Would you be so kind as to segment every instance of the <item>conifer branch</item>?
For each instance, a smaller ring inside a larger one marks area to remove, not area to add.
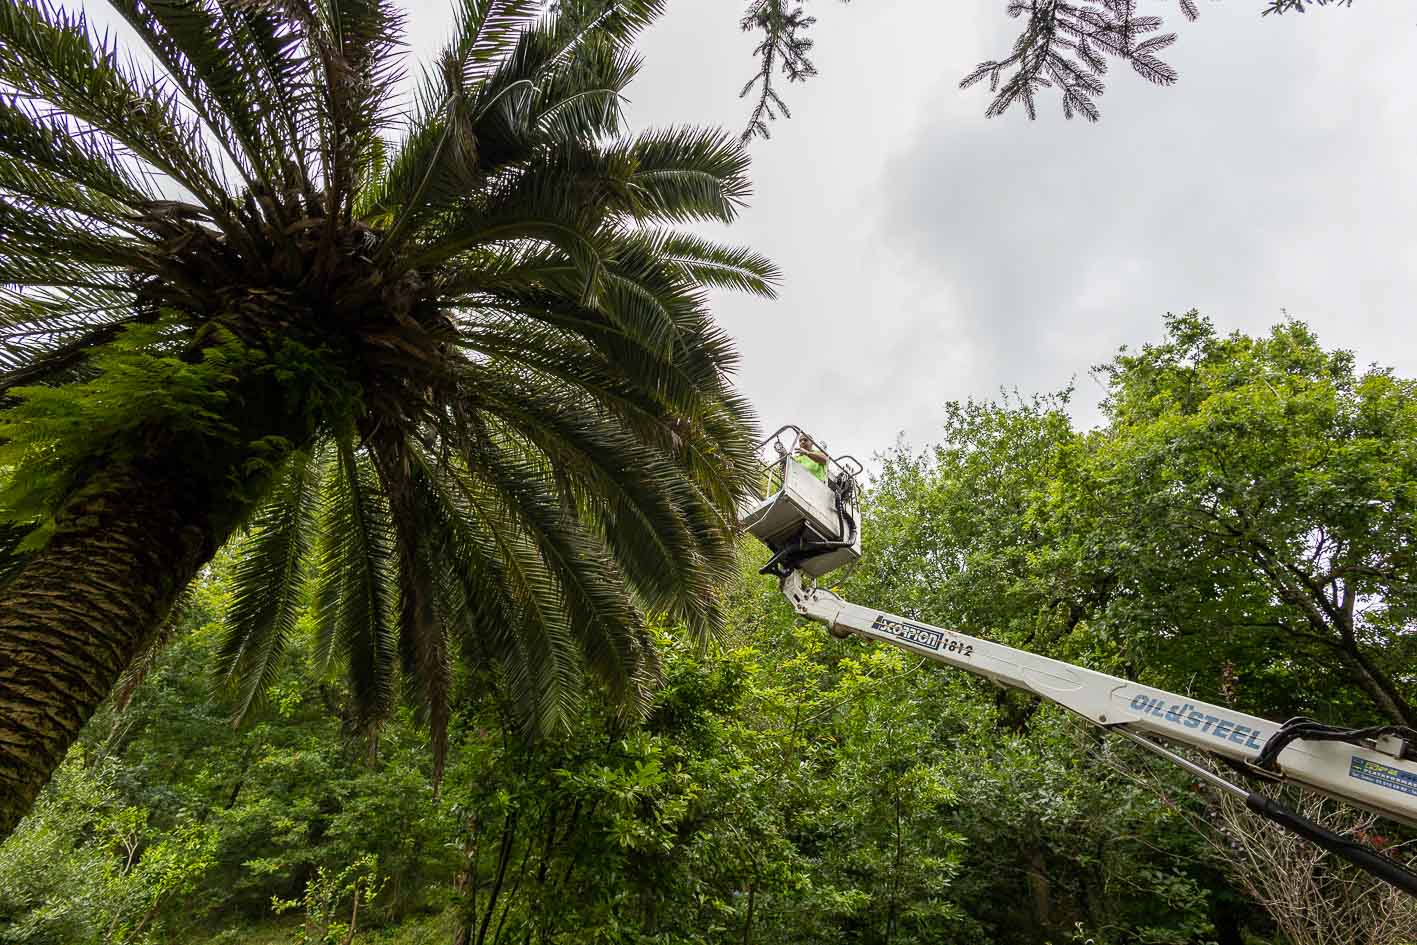
[[[1007,0],[1005,12],[1025,21],[1008,57],[981,62],[958,83],[963,89],[987,80],[993,96],[985,115],[993,118],[1020,104],[1031,119],[1036,117],[1039,90],[1056,89],[1065,118],[1078,114],[1090,122],[1101,118],[1096,100],[1104,91],[1109,58],[1123,60],[1146,81],[1167,87],[1178,80],[1178,72],[1157,55],[1176,41],[1175,33],[1161,33],[1162,17],[1137,15],[1137,0]],[[770,138],[769,122],[791,114],[772,81],[780,75],[790,82],[803,82],[818,72],[808,56],[814,41],[805,34],[816,21],[804,13],[803,1],[794,5],[786,0],[752,0],[740,23],[744,31],[761,33],[762,40],[754,51],[760,67],[739,92],[742,98],[756,92],[755,106],[741,137],[745,143],[756,137]],[[1266,0],[1261,15],[1299,13],[1316,6],[1352,6],[1352,0]],[[1191,22],[1199,17],[1197,0],[1176,0],[1182,17]]]

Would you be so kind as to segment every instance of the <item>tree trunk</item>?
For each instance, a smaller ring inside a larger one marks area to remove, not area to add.
[[[1044,936],[1049,928],[1052,912],[1051,882],[1049,878],[1046,858],[1042,847],[1035,847],[1030,853],[1029,868],[1026,876],[1032,908],[1034,924],[1039,934]]]
[[[95,474],[59,511],[53,536],[0,591],[0,841],[9,835],[24,816],[78,734],[150,634],[160,625],[180,592],[226,536],[216,535],[206,508],[183,478],[158,462],[145,462],[116,464]]]
[[[1353,643],[1343,647],[1352,667],[1355,681],[1373,702],[1375,706],[1395,724],[1417,727],[1417,714],[1392,684],[1391,680],[1366,657],[1357,644]]]
[[[1341,648],[1353,666],[1356,681],[1373,701],[1376,707],[1394,723],[1410,727],[1417,727],[1417,715],[1393,683],[1392,679],[1374,664],[1363,651],[1356,636],[1354,615],[1358,596],[1358,585],[1351,581],[1345,581],[1341,603],[1334,617],[1341,640]]]

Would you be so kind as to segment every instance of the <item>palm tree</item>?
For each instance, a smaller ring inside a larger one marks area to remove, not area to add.
[[[732,571],[733,505],[751,483],[751,411],[728,382],[736,354],[709,315],[705,290],[721,286],[769,295],[777,273],[763,257],[663,228],[688,221],[730,221],[747,194],[747,158],[729,135],[687,128],[624,134],[619,103],[639,63],[629,45],[662,0],[560,0],[552,14],[537,0],[463,0],[452,43],[425,73],[397,135],[400,16],[385,0],[110,0],[148,48],[141,63],[79,16],[39,0],[0,0],[0,371],[0,732],[0,837],[15,827],[87,718],[157,633],[185,585],[233,535],[244,534],[222,667],[243,712],[259,699],[307,598],[314,601],[320,652],[345,663],[360,721],[372,729],[404,691],[427,717],[441,759],[454,660],[494,669],[535,725],[556,724],[591,678],[632,709],[655,676],[654,652],[641,615],[659,611],[701,633],[719,620],[714,587]]]

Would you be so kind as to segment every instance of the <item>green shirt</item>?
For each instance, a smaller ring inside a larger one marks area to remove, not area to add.
[[[820,481],[825,482],[827,477],[827,466],[804,454],[800,453],[794,456],[794,460]]]

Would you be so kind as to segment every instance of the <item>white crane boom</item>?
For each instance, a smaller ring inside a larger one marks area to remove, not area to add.
[[[853,604],[823,589],[804,587],[800,571],[782,578],[782,591],[799,614],[821,623],[838,634],[848,633],[893,645],[1054,702],[1097,725],[1156,736],[1248,765],[1258,774],[1271,778],[1277,776],[1412,826],[1417,826],[1417,764],[1402,757],[1408,747],[1403,739],[1378,740],[1372,747],[1336,741],[1292,741],[1278,754],[1276,771],[1253,768],[1253,761],[1281,726],[1271,721],[957,632]]]
[[[1160,738],[1225,758],[1246,772],[1272,781],[1289,781],[1417,828],[1417,732],[1395,725],[1356,730],[1338,728],[1303,719],[1277,723],[969,635],[853,604],[825,589],[805,585],[803,575],[819,576],[861,557],[856,478],[862,467],[848,456],[819,463],[826,448],[790,425],[767,439],[777,450],[764,464],[765,497],[751,501],[739,512],[743,526],[775,552],[763,572],[778,575],[782,591],[798,614],[823,624],[832,632],[883,642],[1052,701],[1091,723],[1117,733],[1246,801],[1247,807],[1417,897],[1417,874],[1369,847],[1321,828],[1268,796],[1245,789],[1171,751],[1152,739]],[[778,438],[790,431],[799,453],[784,448]]]

